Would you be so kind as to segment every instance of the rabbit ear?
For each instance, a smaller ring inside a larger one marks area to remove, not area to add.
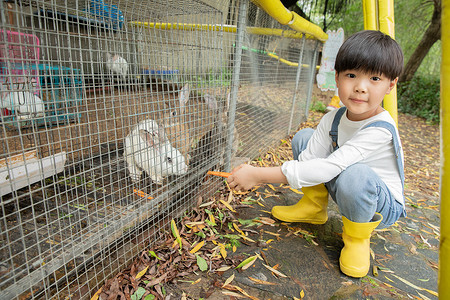
[[[139,132],[140,137],[146,142],[148,146],[154,148],[158,148],[164,141],[163,136],[162,138],[158,130],[148,131],[144,129],[140,129]]]
[[[189,88],[189,84],[187,84],[180,90],[179,94],[180,110],[181,114],[182,112],[183,114],[185,106],[189,99],[190,90]]]
[[[207,94],[206,94],[203,96],[204,100],[208,106],[211,110],[217,110],[218,107],[216,99],[214,96]]]
[[[159,140],[159,141],[161,145],[167,142],[168,140],[168,139],[164,130],[164,129],[165,128],[158,124],[158,129],[156,130],[155,131]]]

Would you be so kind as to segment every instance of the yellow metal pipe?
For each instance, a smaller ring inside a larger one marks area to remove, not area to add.
[[[441,220],[440,227],[440,251],[439,262],[438,285],[438,290],[440,299],[450,299],[450,218],[448,218],[450,211],[450,203],[449,199],[450,195],[450,88],[450,20],[450,0],[442,0],[442,12],[441,47],[442,51],[440,92],[441,96],[440,122],[441,142],[441,167],[440,196],[441,200],[440,209]]]
[[[251,34],[261,35],[272,36],[278,36],[290,38],[295,39],[302,39],[302,38],[304,34],[303,33],[292,30],[273,29],[271,28],[251,27],[247,27],[247,32]],[[304,36],[308,39],[313,39],[315,38],[311,35],[307,34]]]
[[[377,10],[378,12],[377,5],[377,0],[363,0],[363,5],[364,25],[364,29],[369,30],[378,30],[378,23]]]
[[[281,62],[290,66],[297,67],[298,65],[298,63],[292,62],[285,59],[281,58],[273,53],[269,52],[267,54],[268,56],[276,59]]]
[[[363,7],[364,25],[364,29],[369,30],[378,30],[377,6],[376,1],[378,0],[363,0]]]
[[[303,32],[311,35],[323,42],[324,42],[328,39],[328,35],[318,26],[304,19],[294,12],[290,11],[278,0],[253,0],[253,2],[269,14],[273,18],[283,25],[287,25],[291,28],[299,32]]]
[[[128,23],[133,26],[145,28],[155,29],[172,30],[195,31],[220,31],[234,33],[238,32],[236,26],[226,25],[197,24],[181,23],[165,23],[143,22],[131,21],[133,22]],[[302,39],[303,33],[292,30],[287,30],[267,28],[257,27],[247,27],[247,32],[252,34],[272,36],[278,36],[290,38],[295,39]],[[307,34],[304,36],[309,39],[314,39],[314,36]]]
[[[269,14],[269,15],[283,25],[287,25],[292,22],[293,17],[292,12],[285,7],[279,0],[253,0],[251,1]]]
[[[312,23],[301,17],[296,13],[292,11],[293,19],[292,24],[288,24],[289,27],[299,32],[304,32],[311,35],[315,37],[319,40],[323,42],[324,42],[328,39],[328,35],[318,26]]]
[[[298,67],[298,63],[292,62],[285,59],[281,58],[277,55],[271,52],[267,52],[267,54],[268,56],[278,60],[279,61],[290,66],[294,67]],[[311,67],[310,66],[309,64],[302,64],[302,67],[307,68]],[[320,67],[321,66],[316,66],[316,69],[319,69]]]
[[[378,3],[378,22],[380,31],[384,32],[388,34],[393,38],[395,39],[395,33],[394,10],[394,1],[392,0],[379,0]]]
[[[383,108],[389,112],[391,116],[394,120],[397,125],[398,125],[398,111],[397,106],[398,108],[397,97],[397,87],[395,86],[390,93],[391,94],[385,95],[383,102]]]
[[[393,0],[378,0],[378,20],[379,30],[387,34],[395,40],[395,33],[394,10],[394,5]],[[383,107],[389,112],[398,126],[397,91],[395,86],[390,94],[385,96],[383,103]]]

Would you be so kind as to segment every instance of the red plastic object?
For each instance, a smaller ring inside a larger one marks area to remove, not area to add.
[[[0,71],[1,81],[13,83],[15,88],[19,89],[24,88],[23,83],[26,82],[30,83],[34,94],[39,95],[39,74],[37,66],[39,63],[40,43],[38,38],[36,35],[0,29]],[[26,90],[31,86],[27,86]]]

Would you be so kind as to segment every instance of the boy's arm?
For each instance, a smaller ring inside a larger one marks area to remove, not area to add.
[[[243,191],[248,190],[257,185],[267,183],[281,183],[288,184],[287,180],[285,176],[282,172],[280,167],[255,167],[248,165],[244,164],[239,166],[233,170],[227,181],[230,187],[234,189]]]

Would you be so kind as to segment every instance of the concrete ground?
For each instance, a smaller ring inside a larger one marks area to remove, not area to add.
[[[437,299],[437,275],[439,240],[439,213],[437,205],[432,205],[438,200],[415,194],[414,199],[407,197],[407,218],[402,218],[390,228],[380,231],[375,231],[371,240],[372,255],[370,272],[366,277],[359,279],[350,278],[339,271],[339,254],[343,244],[341,236],[342,232],[342,221],[336,205],[333,201],[329,201],[329,221],[323,225],[314,225],[298,223],[285,224],[278,222],[271,224],[262,224],[248,237],[259,242],[241,246],[233,255],[253,255],[257,252],[264,260],[257,259],[253,265],[245,270],[230,269],[221,276],[221,282],[234,274],[233,284],[238,286],[252,298],[256,299]],[[258,192],[263,196],[259,202],[247,207],[237,209],[236,217],[245,220],[257,218],[270,217],[271,207],[275,205],[288,205],[296,203],[302,196],[287,188],[274,186],[274,190],[262,185]],[[218,275],[209,274],[196,284],[189,283],[188,277],[171,287],[196,299],[204,298],[211,299],[233,299],[220,288],[212,288]],[[271,266],[279,265],[278,271],[287,276],[283,278],[274,275],[264,264]],[[198,276],[192,275],[192,281],[198,280]],[[236,292],[235,299],[243,292]]]

